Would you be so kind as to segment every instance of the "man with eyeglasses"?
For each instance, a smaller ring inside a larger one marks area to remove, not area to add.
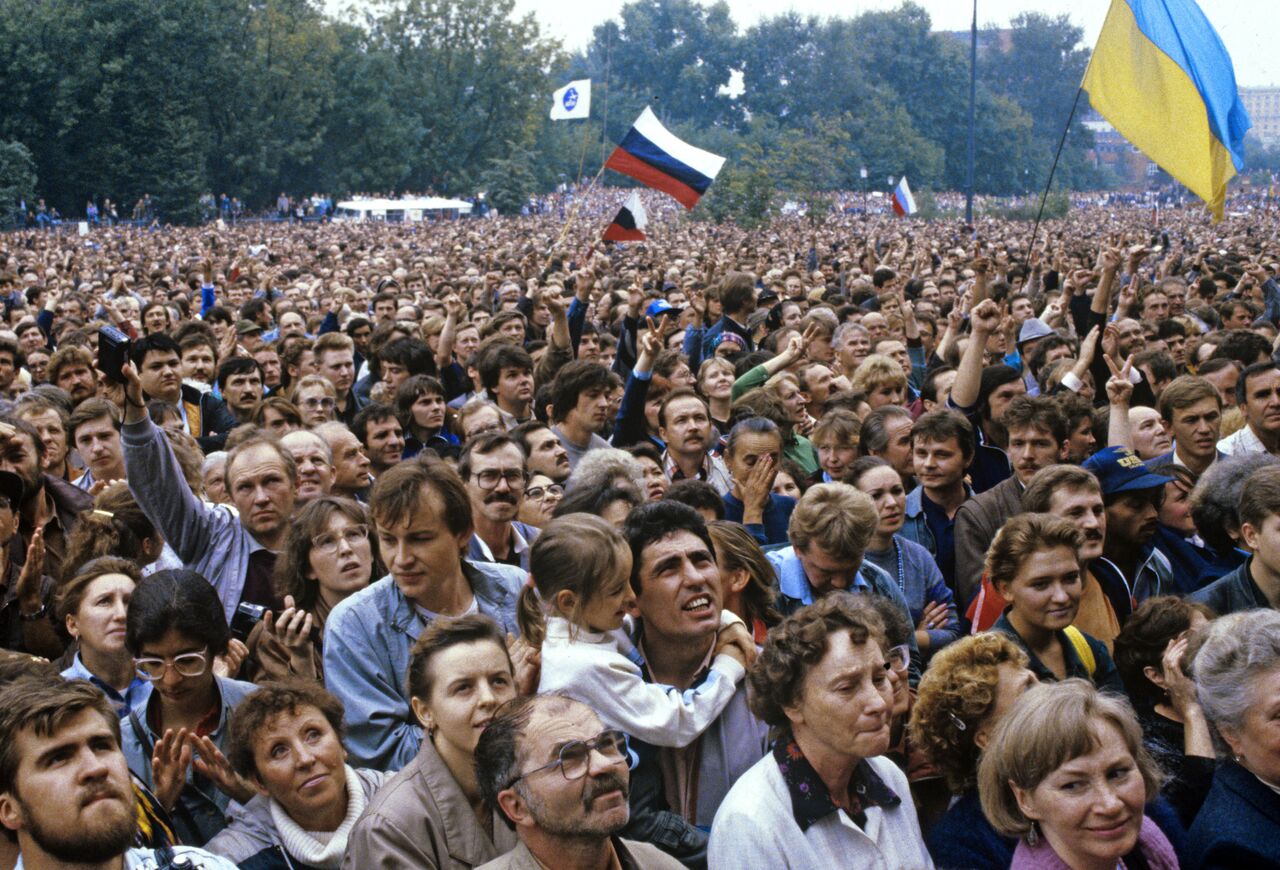
[[[521,843],[508,854],[482,865],[482,870],[534,870],[562,865],[568,855],[575,857],[575,866],[632,870],[677,870],[684,866],[652,845],[618,837],[630,818],[627,740],[622,732],[604,729],[597,715],[583,703],[552,694],[518,697],[500,708],[481,736],[475,752],[478,787],[487,807],[497,812],[516,831]]]
[[[528,570],[530,547],[539,532],[537,528],[516,520],[525,496],[524,488],[527,478],[524,453],[519,441],[507,433],[487,433],[468,442],[459,460],[459,473],[465,482],[473,513],[474,531],[468,546],[467,559],[484,562],[497,562]]]

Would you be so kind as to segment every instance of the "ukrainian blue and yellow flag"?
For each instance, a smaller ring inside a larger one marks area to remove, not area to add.
[[[1092,104],[1127,140],[1208,204],[1216,220],[1221,220],[1228,180],[1244,168],[1244,138],[1252,123],[1239,97],[1231,59],[1221,40],[1194,0],[1113,0],[1082,84]]]

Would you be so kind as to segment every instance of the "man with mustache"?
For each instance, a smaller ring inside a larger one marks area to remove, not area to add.
[[[663,470],[672,482],[693,478],[709,483],[722,497],[732,489],[732,481],[723,460],[708,451],[712,444],[712,426],[709,410],[703,399],[691,389],[679,389],[669,393],[659,409],[659,437],[667,444],[662,460]]]
[[[528,570],[529,549],[539,529],[516,520],[523,499],[527,474],[525,454],[518,439],[503,432],[482,434],[469,442],[460,457],[458,471],[466,485],[475,527],[468,546],[467,558],[480,562],[497,562]]]
[[[198,870],[234,870],[235,864],[198,848],[173,847],[171,856],[157,850],[132,848],[138,829],[136,801],[126,760],[120,748],[120,721],[105,697],[89,683],[77,680],[48,683],[29,677],[17,680],[0,692],[0,746],[6,747],[0,766],[0,824],[15,834],[21,856],[20,865],[31,870],[72,866],[116,866],[146,870],[160,866],[183,866]],[[175,864],[166,864],[165,858],[175,859]]]
[[[512,435],[520,440],[527,455],[527,469],[530,475],[541,474],[558,484],[563,484],[572,471],[568,453],[554,431],[545,423],[539,420],[533,420],[520,425],[511,431]]]
[[[605,730],[596,714],[583,703],[555,695],[520,696],[501,707],[481,736],[475,752],[478,787],[488,809],[498,812],[517,833],[521,843],[508,854],[480,866],[486,870],[530,870],[561,866],[655,870],[677,870],[684,866],[652,845],[619,837],[630,817],[628,755],[625,735],[621,731]]]
[[[1165,484],[1171,482],[1171,478],[1150,472],[1133,451],[1123,447],[1109,447],[1093,455],[1082,466],[1095,474],[1101,485],[1107,518],[1107,532],[1105,537],[1103,569],[1118,572],[1135,606],[1150,597],[1165,594],[1178,594],[1181,590],[1172,583],[1172,568],[1165,556],[1153,547],[1152,541],[1158,526],[1158,518],[1165,494]],[[1118,614],[1122,625],[1129,614]]]

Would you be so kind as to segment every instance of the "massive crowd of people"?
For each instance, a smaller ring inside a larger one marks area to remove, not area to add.
[[[1277,218],[1250,202],[1214,226],[1200,209],[1088,202],[1040,228],[988,218],[971,227],[847,211],[784,217],[757,231],[687,220],[653,194],[646,243],[594,244],[618,197],[599,190],[527,216],[425,223],[96,228],[85,237],[33,231],[0,236],[0,583],[0,867],[417,868],[1143,868],[1280,866],[1280,390]]]

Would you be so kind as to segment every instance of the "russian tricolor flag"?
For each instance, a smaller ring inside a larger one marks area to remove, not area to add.
[[[636,179],[647,186],[669,194],[688,209],[692,209],[709,187],[724,164],[725,159],[684,142],[669,132],[647,106],[607,161],[604,166]]]
[[[905,176],[903,176],[895,189],[893,194],[892,205],[894,212],[900,216],[909,216],[917,212],[917,207]]]
[[[640,199],[638,192],[633,191],[603,234],[603,239],[607,241],[641,241],[646,239],[645,228],[647,224],[647,215]]]

